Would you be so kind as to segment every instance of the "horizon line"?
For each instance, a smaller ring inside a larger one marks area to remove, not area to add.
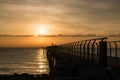
[[[120,37],[120,33],[118,34],[112,34],[106,35],[102,34],[104,35],[91,34],[59,34],[53,35],[55,34],[51,35],[43,34],[45,35],[42,34],[41,36],[41,34],[37,35],[26,35],[22,34],[24,35],[20,35],[6,34],[0,34],[0,37],[106,37],[104,36],[109,37]]]

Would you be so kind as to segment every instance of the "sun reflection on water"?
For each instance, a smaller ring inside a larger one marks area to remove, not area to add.
[[[39,53],[37,55],[37,59],[39,62],[38,61],[39,66],[37,67],[40,68],[36,71],[39,72],[42,74],[49,74],[49,70],[48,63],[46,55],[46,50],[44,49],[39,49],[37,53]]]

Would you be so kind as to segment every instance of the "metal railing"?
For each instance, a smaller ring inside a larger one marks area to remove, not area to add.
[[[114,49],[115,56],[114,57],[118,58],[118,43],[120,43],[120,41],[110,41],[108,42],[109,52],[109,56],[112,57],[113,57],[112,52],[114,48],[115,50]]]
[[[120,51],[119,44],[120,46],[120,41],[108,41],[107,44],[108,42],[107,46],[108,46],[107,52],[108,60],[108,65],[111,66],[116,66],[120,67]]]
[[[91,61],[92,63],[96,63],[101,64],[105,66],[108,64],[107,59],[108,61],[108,56],[118,58],[118,44],[120,41],[107,41],[107,37],[103,37],[105,38],[99,38],[86,40],[71,42],[72,43],[67,43],[59,45],[59,49],[66,53],[67,54],[69,54],[73,56],[77,56],[85,60]],[[111,55],[113,54],[112,52],[112,48],[116,49],[115,50],[115,56]]]

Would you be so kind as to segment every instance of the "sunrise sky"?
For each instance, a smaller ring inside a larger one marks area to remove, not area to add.
[[[20,43],[22,43],[26,44],[28,46],[36,44],[38,46],[37,44],[41,42],[38,41],[41,39],[35,39],[35,37],[35,36],[42,35],[73,35],[71,36],[78,35],[88,35],[86,36],[93,35],[101,35],[106,36],[110,35],[115,36],[120,36],[120,0],[0,0],[0,46],[17,46],[24,45]],[[23,37],[26,37],[25,35],[29,36],[34,37],[34,38],[26,39],[23,40]],[[48,40],[51,41],[50,43],[55,40]],[[14,35],[15,39],[13,39],[13,35]],[[16,41],[18,40],[18,36],[20,41]],[[43,40],[44,41],[48,42],[49,41]],[[20,38],[21,36],[22,36],[22,38]],[[7,36],[7,41],[6,39]]]

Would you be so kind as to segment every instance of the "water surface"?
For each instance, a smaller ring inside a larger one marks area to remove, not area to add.
[[[37,48],[0,48],[0,74],[13,74],[15,73],[20,74],[24,73],[33,74],[48,74],[49,72],[48,62],[46,56],[46,51],[45,49]]]

